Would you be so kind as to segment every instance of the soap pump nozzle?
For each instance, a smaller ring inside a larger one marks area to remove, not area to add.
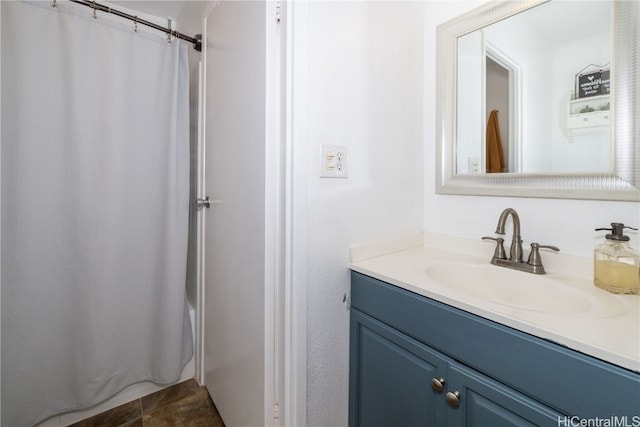
[[[626,226],[622,223],[611,223],[611,228],[598,228],[594,231],[601,231],[605,230],[608,231],[612,231],[612,234],[608,234],[604,237],[609,240],[624,241],[628,241],[631,239],[622,233],[624,229],[638,230],[637,228],[629,227],[631,226]]]

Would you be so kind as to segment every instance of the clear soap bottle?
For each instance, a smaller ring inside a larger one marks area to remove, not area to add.
[[[606,239],[604,243],[595,247],[594,252],[594,282],[595,286],[616,294],[640,294],[640,253],[629,246],[629,237],[623,234],[624,228],[636,230],[638,229],[626,226],[621,223],[611,223],[611,228],[599,228],[595,231],[606,230],[613,232],[605,236]]]

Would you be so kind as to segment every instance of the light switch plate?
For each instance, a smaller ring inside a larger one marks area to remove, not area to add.
[[[321,144],[320,169],[321,167],[320,177],[325,178],[348,178],[348,151],[346,146],[330,144]]]

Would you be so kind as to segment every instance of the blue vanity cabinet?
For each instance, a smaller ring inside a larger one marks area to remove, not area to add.
[[[352,272],[351,291],[351,309],[349,419],[350,426],[489,426],[543,426],[578,425],[580,419],[590,420],[606,418],[640,423],[640,374],[619,367],[534,336],[527,334],[356,272]],[[444,384],[440,393],[431,386],[434,379]]]
[[[361,427],[460,426],[513,426],[556,425],[560,414],[454,361],[443,354],[395,330],[356,309],[351,310],[350,420],[348,425]]]

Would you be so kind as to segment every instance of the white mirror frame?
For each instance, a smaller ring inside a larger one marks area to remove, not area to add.
[[[640,143],[637,143],[640,132],[640,113],[638,109],[640,94],[640,79],[636,76],[640,71],[637,62],[640,58],[640,45],[639,36],[640,2],[612,0],[612,108],[614,120],[611,127],[612,155],[612,173],[572,174],[539,173],[455,174],[456,145],[457,53],[457,38],[550,0],[526,0],[522,1],[494,1],[438,26],[437,31],[437,61],[436,118],[437,122],[436,149],[436,193],[444,194],[532,197],[632,201],[640,201]]]

